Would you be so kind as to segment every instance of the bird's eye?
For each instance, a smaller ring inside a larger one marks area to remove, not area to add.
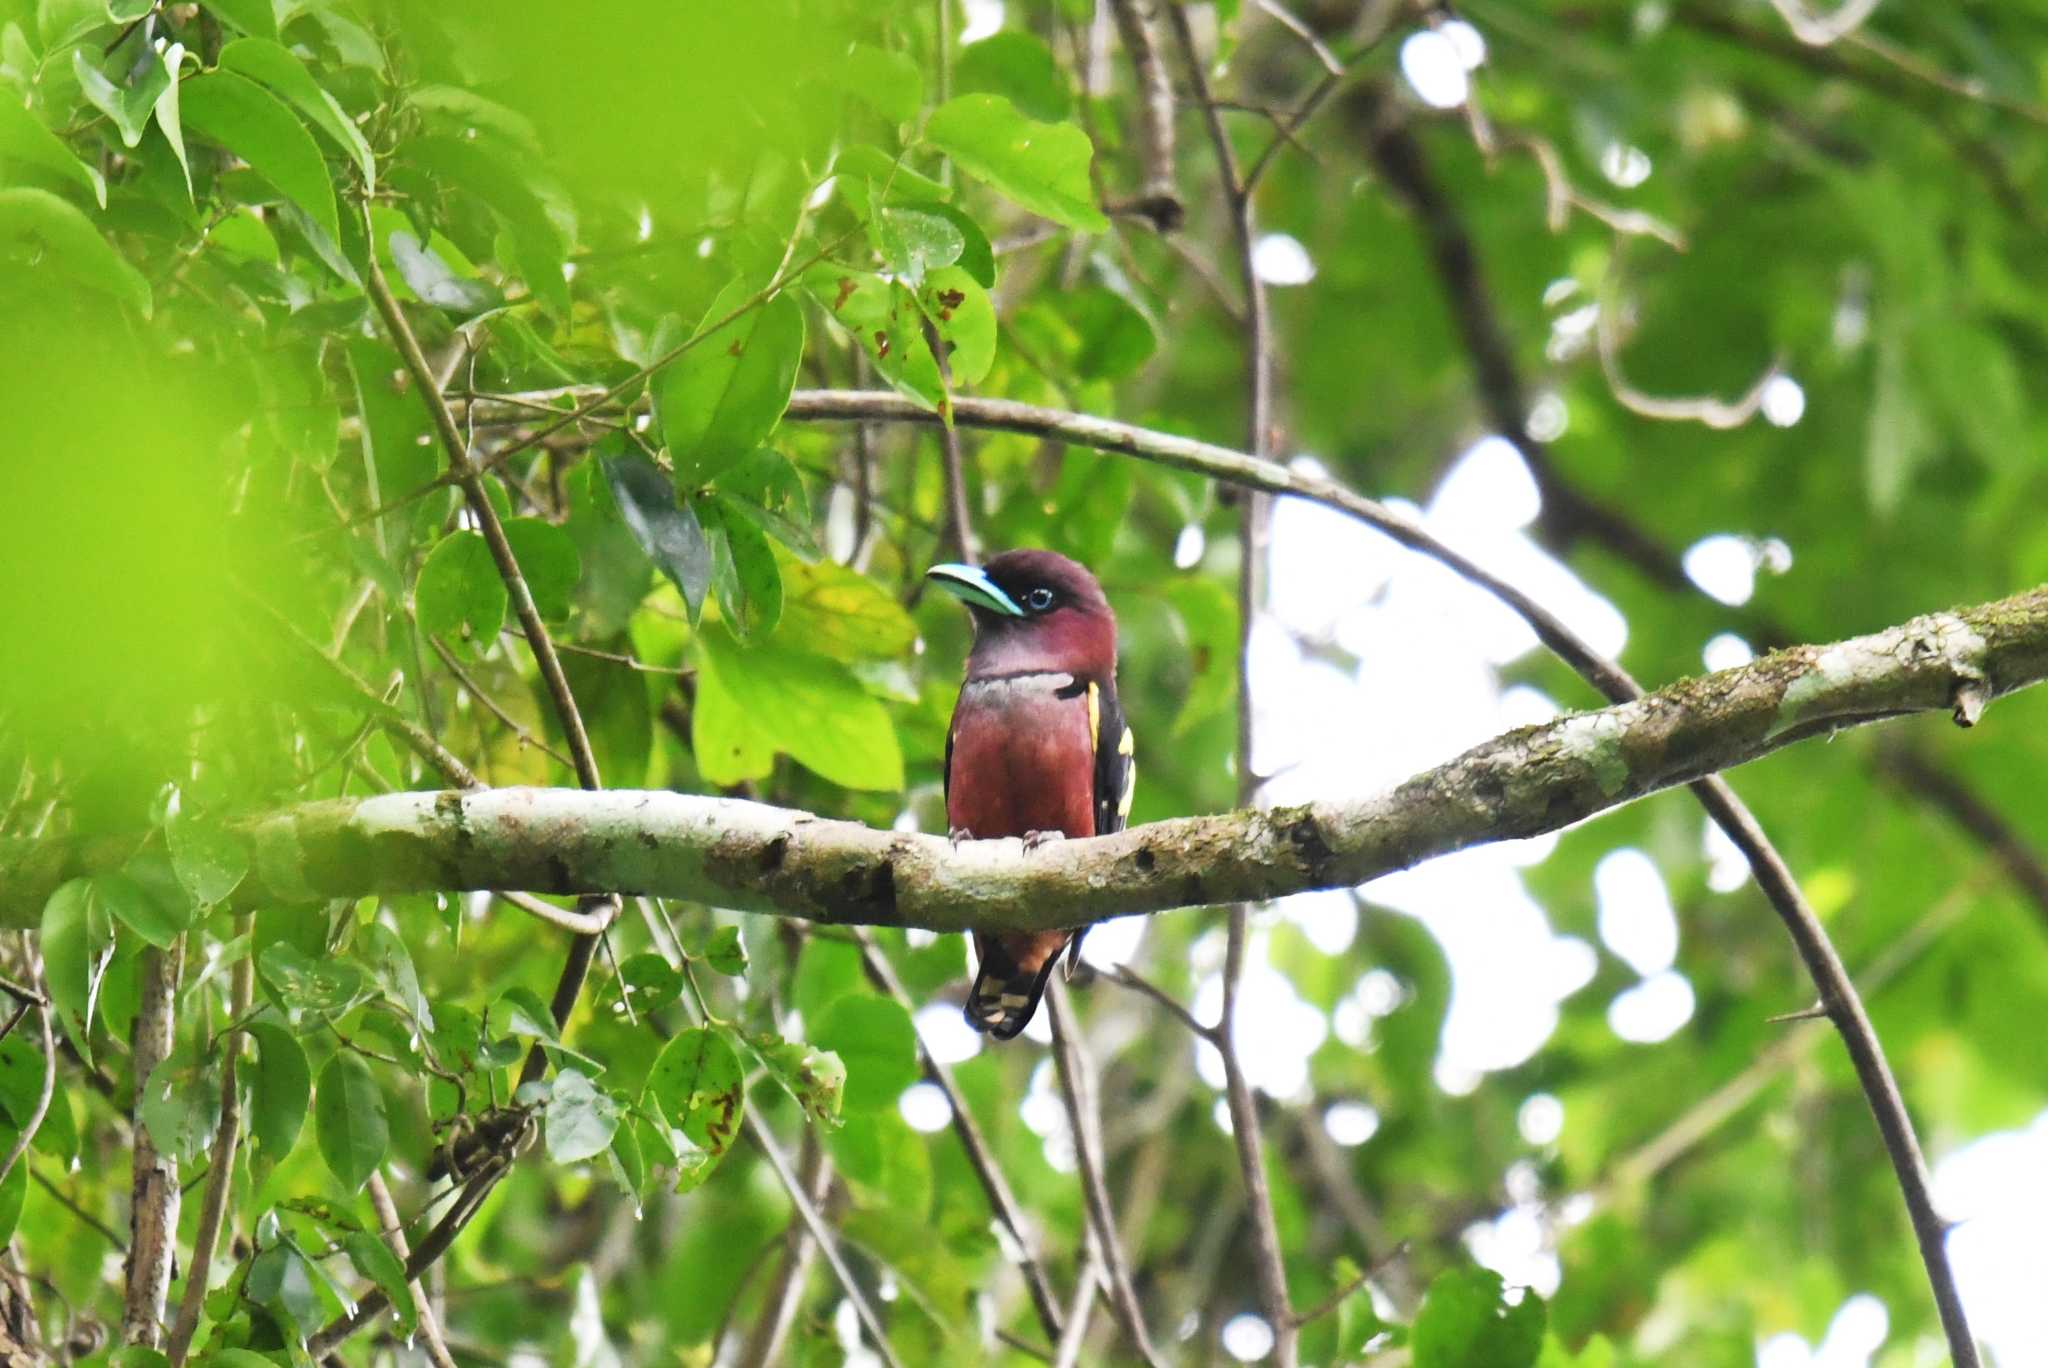
[[[1052,607],[1055,597],[1054,593],[1051,589],[1042,586],[1029,590],[1024,596],[1024,604],[1030,611],[1043,612]]]

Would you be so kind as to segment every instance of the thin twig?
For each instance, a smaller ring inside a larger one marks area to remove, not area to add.
[[[785,1248],[774,1279],[764,1296],[759,1317],[750,1330],[737,1359],[738,1368],[768,1368],[780,1361],[818,1247],[801,1221],[792,1221],[783,1241]],[[807,1134],[801,1151],[799,1178],[813,1204],[822,1207],[830,1193],[831,1167],[815,1137]]]
[[[1223,1063],[1233,1141],[1244,1183],[1255,1252],[1254,1266],[1261,1306],[1275,1337],[1274,1354],[1280,1368],[1293,1368],[1298,1361],[1298,1341],[1286,1280],[1284,1255],[1264,1164],[1258,1116],[1237,1048],[1236,1024],[1248,932],[1249,905],[1237,902],[1228,910],[1222,1008],[1212,1040]],[[1251,194],[1239,173],[1234,151],[1217,110],[1184,8],[1176,3],[1169,10],[1190,84],[1200,102],[1230,212],[1245,307],[1243,347],[1247,374],[1246,449],[1255,460],[1267,459],[1273,438],[1273,362],[1268,302],[1254,259],[1255,230]],[[1253,765],[1253,704],[1250,691],[1250,640],[1262,600],[1268,504],[1257,492],[1245,495],[1240,510],[1238,589],[1239,626],[1237,722],[1235,755],[1240,807],[1255,806],[1258,787]]]
[[[953,1077],[950,1068],[934,1057],[920,1037],[917,1046],[928,1075],[946,1096],[951,1112],[953,1129],[988,1198],[994,1216],[1010,1239],[1005,1251],[1014,1253],[1040,1322],[1050,1341],[1058,1343],[1062,1333],[1061,1313],[1044,1268],[1027,1233],[1028,1222]],[[855,938],[861,949],[865,971],[875,984],[909,1010],[913,1002],[888,960],[864,928],[854,928]]]
[[[1103,976],[1108,980],[1147,996],[1163,1007],[1198,1038],[1215,1043],[1217,1036],[1216,1027],[1201,1022],[1194,1016],[1191,1010],[1156,985],[1127,966],[1119,964],[1110,968]]]
[[[744,1124],[749,1136],[766,1159],[855,1310],[857,1316],[872,1343],[872,1349],[889,1368],[901,1368],[883,1326],[846,1262],[832,1231],[755,1108],[746,1110]]]
[[[113,1250],[126,1256],[127,1241],[114,1228],[82,1206],[63,1189],[30,1163],[28,1169],[30,1177],[76,1218],[103,1237]]]
[[[366,1186],[373,1210],[386,1242],[401,1263],[408,1259],[410,1251],[397,1208],[381,1170],[376,1168],[369,1176]],[[428,1357],[436,1368],[457,1368],[442,1333],[438,1317],[419,1279],[412,1279],[411,1285],[421,1337],[425,1343]]]
[[[463,668],[448,646],[437,637],[429,636],[428,641],[434,651],[462,687],[486,709],[512,730],[522,746],[537,749],[567,769],[575,770],[575,762],[533,734],[480,687]]]
[[[1057,1342],[1052,1368],[1074,1368],[1078,1364],[1087,1333],[1091,1311],[1102,1276],[1100,1253],[1094,1243],[1090,1242],[1083,1258],[1072,1301],[1066,1313],[1066,1329]]]
[[[209,1287],[211,1267],[223,1228],[241,1130],[241,1106],[238,1076],[239,1034],[231,1032],[218,1039],[222,1053],[220,1118],[216,1128],[184,1292],[166,1351],[173,1368],[185,1363]],[[254,956],[245,953],[232,968],[229,1021],[238,1021],[249,1012],[253,996]],[[236,917],[235,936],[248,938],[253,928],[253,915],[245,913]]]
[[[1883,746],[1877,750],[1877,767],[1910,793],[1933,806],[1976,839],[2002,863],[2015,885],[2024,892],[2043,921],[2048,924],[2048,860],[2011,822],[1964,783],[1935,764],[1924,752],[1909,745]]]
[[[1102,1170],[1103,1161],[1091,1068],[1079,1040],[1063,982],[1053,981],[1046,994],[1054,1041],[1054,1064],[1069,1118],[1085,1207],[1094,1236],[1094,1249],[1101,1259],[1113,1307],[1140,1360],[1157,1368],[1160,1362],[1152,1346],[1132,1281]],[[1069,1331],[1074,1322],[1070,1312]]]
[[[531,894],[504,890],[492,890],[493,896],[543,921],[583,936],[600,935],[616,921],[620,905],[612,902],[602,911],[589,913],[561,908]]]
[[[1109,6],[1131,65],[1137,93],[1140,184],[1134,199],[1119,208],[1144,216],[1161,235],[1179,229],[1185,218],[1185,207],[1179,199],[1175,170],[1175,101],[1172,86],[1158,52],[1151,10],[1158,4],[1174,4],[1177,0],[1109,0]]]

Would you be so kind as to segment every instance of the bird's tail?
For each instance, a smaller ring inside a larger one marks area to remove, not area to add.
[[[979,966],[964,1008],[969,1025],[1002,1041],[1018,1035],[1034,1016],[1051,972],[1073,935],[1069,930],[1008,935],[974,934]]]

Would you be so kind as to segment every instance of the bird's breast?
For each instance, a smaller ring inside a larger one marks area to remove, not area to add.
[[[1094,834],[1093,797],[1094,741],[1089,716],[1089,692],[1085,683],[1064,671],[971,679],[963,686],[954,714],[948,786],[948,822],[982,839],[1057,831],[1071,837]]]

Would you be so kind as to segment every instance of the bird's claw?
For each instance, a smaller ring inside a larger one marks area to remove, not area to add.
[[[970,829],[963,827],[950,827],[948,831],[948,839],[956,852],[963,841],[975,839]]]
[[[1023,850],[1029,853],[1049,843],[1065,839],[1065,833],[1057,830],[1032,830],[1025,833],[1021,838]]]

